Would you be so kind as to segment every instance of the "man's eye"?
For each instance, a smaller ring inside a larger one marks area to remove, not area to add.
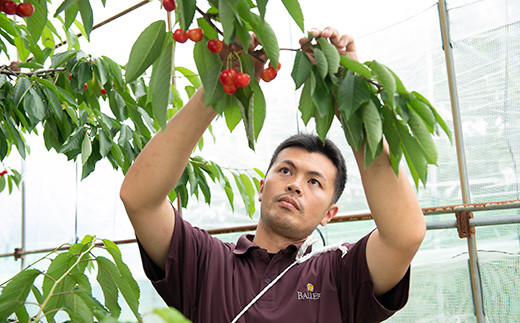
[[[320,182],[318,180],[314,179],[310,179],[309,182],[311,185],[318,186],[320,185]]]
[[[290,172],[288,168],[283,168],[279,171],[283,174],[289,174]]]

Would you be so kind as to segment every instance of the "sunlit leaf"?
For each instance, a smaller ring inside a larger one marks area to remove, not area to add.
[[[128,62],[126,65],[126,70],[125,77],[127,82],[131,82],[138,78],[160,55],[166,33],[165,30],[165,23],[162,19],[151,24],[141,33],[136,41],[133,45],[130,53]]]
[[[298,0],[282,0],[282,2],[291,16],[294,20],[302,32],[304,32],[304,17]]]

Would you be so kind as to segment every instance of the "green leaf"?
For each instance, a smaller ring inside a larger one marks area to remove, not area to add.
[[[123,168],[124,164],[124,157],[121,149],[119,145],[117,144],[112,144],[111,150],[110,150],[117,164],[122,168]]]
[[[192,22],[195,14],[196,8],[196,0],[183,0],[181,1],[177,1],[177,7],[176,11],[179,15],[180,27],[184,30],[188,30],[188,29]]]
[[[197,18],[197,23],[200,28],[202,28],[204,37],[202,42],[205,44],[207,40],[205,39],[213,39],[218,38],[218,34],[216,30],[202,17],[201,18]]]
[[[354,91],[355,76],[353,72],[349,70],[344,78],[340,82],[338,86],[337,100],[338,112],[345,114],[347,121],[350,116],[356,111],[354,103],[355,89]],[[359,107],[359,105],[356,106]]]
[[[65,10],[78,2],[78,0],[64,0],[60,6],[57,9],[54,15],[54,17],[57,17],[59,13]]]
[[[330,75],[334,74],[338,71],[340,64],[340,56],[338,51],[336,47],[330,43],[324,38],[318,38],[317,41],[321,48],[321,49],[327,60],[328,72]]]
[[[18,78],[16,83],[14,87],[14,91],[13,98],[15,106],[18,106],[23,99],[26,94],[29,90],[32,85],[31,81],[27,78],[27,77],[23,76]]]
[[[253,201],[253,206],[250,204],[252,204],[247,191],[245,187],[241,177],[233,172],[233,176],[235,180],[235,183],[240,194],[242,198],[246,211],[249,215],[253,213],[250,213],[251,207],[254,211],[254,203]]]
[[[408,123],[417,142],[422,151],[427,162],[431,164],[437,164],[437,152],[435,144],[431,135],[425,124],[418,114],[411,110],[410,113],[410,118]]]
[[[90,42],[90,34],[92,30],[93,26],[93,14],[92,9],[90,5],[89,0],[79,0],[77,3],[82,20],[84,29],[85,29],[85,36]]]
[[[399,120],[395,123],[402,145],[404,154],[411,173],[417,188],[420,179],[424,184],[426,183],[427,167],[427,163],[424,156],[421,148],[417,142],[412,136],[409,132],[408,128]]]
[[[253,92],[251,98],[252,106],[250,102],[250,110],[248,115],[250,120],[252,120],[254,137],[256,141],[257,140],[263,126],[265,120],[266,114],[266,103],[263,92],[257,81],[253,78],[250,83],[250,86]]]
[[[20,272],[11,279],[8,284],[4,286],[0,295],[0,319],[3,321],[7,321],[7,319],[10,315],[18,310],[24,303],[30,291],[34,281],[41,273],[38,269],[28,269]]]
[[[85,135],[82,141],[81,149],[82,165],[83,165],[86,163],[92,152],[92,147],[90,139],[88,135]]]
[[[362,111],[358,110],[347,119],[345,113],[341,113],[341,121],[343,128],[345,136],[349,145],[357,151],[359,152],[363,141],[363,122],[361,112]]]
[[[291,16],[294,20],[303,33],[304,32],[304,17],[298,0],[282,0],[283,3],[286,8]]]
[[[452,143],[452,139],[451,132],[445,122],[428,100],[423,96],[419,93],[414,91],[410,93],[420,100],[428,105],[432,110],[436,117],[437,122],[446,134]]]
[[[435,128],[436,122],[436,117],[431,108],[425,103],[419,100],[414,100],[412,99],[407,102],[411,110],[415,111],[421,118],[424,122],[425,125],[431,133],[433,133]]]
[[[371,79],[372,75],[370,70],[364,65],[353,59],[347,56],[340,56],[340,64],[345,67],[345,68],[363,76],[368,79]]]
[[[161,54],[161,50],[163,45],[165,34],[165,23],[162,19],[151,24],[141,33],[136,41],[133,45],[130,53],[128,62],[126,65],[126,72],[125,74],[126,82],[131,82],[137,79]]]
[[[109,153],[111,151],[112,145],[112,141],[109,136],[103,129],[101,129],[98,136],[99,136],[100,149],[100,153],[102,157],[106,157]]]
[[[109,312],[90,294],[79,288],[74,288],[73,291],[74,295],[78,297],[90,309],[91,309],[94,316],[98,322],[104,322],[106,323],[115,321],[113,317],[109,317]]]
[[[95,58],[94,61],[95,64],[93,64],[95,74],[96,74],[102,87],[107,83],[108,77],[108,73],[107,68],[101,58]]]
[[[119,318],[121,312],[121,308],[118,302],[119,292],[117,286],[117,282],[119,274],[115,265],[112,264],[109,259],[105,258],[101,256],[96,257],[96,261],[98,265],[98,273],[96,278],[100,285],[103,293],[104,299],[104,303],[106,307],[110,312],[113,317]]]
[[[251,96],[250,99],[247,103],[247,108],[240,100],[236,100],[239,107],[245,128],[246,135],[248,142],[249,146],[253,151],[254,149],[254,135],[253,122],[249,120],[250,117],[248,113],[249,112],[251,108],[252,110],[253,101]]]
[[[153,68],[150,84],[150,89],[152,96],[152,106],[154,119],[155,119],[163,130],[165,129],[168,115],[167,114],[168,101],[170,92],[170,86],[172,69],[173,47],[173,43],[172,38],[167,37],[167,43],[163,50],[157,63]]]
[[[237,2],[236,0],[219,0],[218,5],[219,17],[222,25],[224,40],[229,45],[233,40],[235,22],[236,18],[236,14]]]
[[[227,96],[226,100],[226,104],[227,108],[223,111],[227,127],[232,132],[240,121],[242,120],[239,107],[235,96]]]
[[[31,87],[28,91],[24,98],[23,103],[24,108],[28,115],[32,123],[35,124],[44,119],[45,115],[45,111],[46,109],[43,101],[38,92]]]
[[[322,79],[323,79],[327,76],[329,68],[328,69],[328,64],[327,59],[324,53],[318,48],[314,48],[314,56],[316,63],[318,73],[316,74]]]
[[[334,116],[334,111],[333,106],[332,108],[328,110],[328,112],[324,115],[315,112],[314,119],[315,117],[316,127],[316,131],[318,135],[321,139],[323,142],[326,138],[326,136],[331,126]]]
[[[291,75],[295,83],[296,89],[297,89],[309,78],[311,71],[312,67],[312,63],[307,56],[303,51],[297,51]]]
[[[383,146],[382,141],[376,146],[376,147],[373,151],[365,142],[364,149],[364,166],[365,168],[369,167],[376,158],[381,154]]]
[[[205,102],[206,106],[212,105],[218,113],[222,113],[224,110],[218,111],[215,103],[225,96],[225,95],[218,81],[219,75],[222,67],[222,63],[218,57],[207,50],[206,45],[199,42],[194,45],[194,58],[204,89]]]
[[[260,14],[260,16],[263,20],[265,18],[266,8],[268,1],[269,0],[257,0],[257,7]]]
[[[47,22],[47,12],[48,14],[47,6],[47,2],[38,0],[28,0],[27,2],[31,3],[34,8],[34,12],[32,16],[25,18],[27,25],[28,30],[31,37],[34,43],[36,43],[42,34],[44,28]]]
[[[375,154],[377,150],[377,147],[382,140],[382,122],[381,117],[379,111],[374,102],[370,100],[360,108],[361,112],[366,134],[366,142],[372,154]],[[371,155],[372,159],[375,159],[376,155]]]
[[[59,279],[67,270],[72,263],[73,254],[69,252],[64,252],[57,255],[52,261],[47,270],[45,276],[43,280],[42,289],[43,297],[46,298],[49,296],[50,292],[55,281]],[[56,311],[52,311],[62,307],[64,303],[63,295],[53,295],[49,300],[47,304],[44,309],[44,311],[47,321],[51,322],[56,314]],[[61,292],[65,281],[61,281],[54,290],[54,294]]]
[[[91,63],[89,62],[84,62],[77,64],[79,65],[78,80],[78,90],[83,90],[84,86],[85,83],[89,82],[92,78],[93,76]]]
[[[192,322],[183,316],[181,312],[172,307],[167,307],[165,308],[156,308],[152,311],[162,318],[165,322],[186,323]]]
[[[18,308],[18,309],[15,313],[17,318],[19,322],[29,322],[29,315],[25,306],[22,306]]]
[[[313,100],[313,102],[316,107],[316,111],[321,117],[329,115],[330,111],[334,114],[334,107],[332,98],[332,94],[329,87],[323,79],[319,77],[314,77],[315,74],[313,70],[312,76],[315,80],[315,86],[314,90],[311,95]]]
[[[396,86],[395,79],[390,71],[383,65],[374,60],[369,64],[372,70],[383,87],[383,90],[386,94],[386,99],[388,104],[391,108],[395,108],[394,100],[394,96],[396,92]]]
[[[248,21],[251,25],[253,31],[262,45],[265,52],[270,61],[273,66],[277,66],[279,59],[279,51],[280,51],[276,35],[270,25],[266,21],[251,13],[250,12],[250,17],[254,17]]]
[[[383,132],[386,140],[387,140],[389,147],[391,164],[395,174],[398,175],[399,173],[399,164],[403,154],[399,134],[398,136],[397,130],[394,124],[398,120],[386,109],[382,109],[383,117]]]
[[[199,77],[198,77],[197,73],[196,73],[192,71],[187,68],[181,66],[177,66],[173,69],[176,71],[180,72],[183,76],[187,78],[188,80],[195,88],[199,88],[202,84]]]
[[[301,94],[298,108],[302,114],[301,117],[306,126],[308,122],[313,115],[314,117],[314,112],[315,106],[312,99],[311,93],[312,89],[312,85],[310,80],[308,80],[304,85]]]
[[[70,31],[70,29],[71,25],[77,21],[76,18],[77,15],[79,11],[79,7],[77,3],[74,4],[65,10],[65,18],[64,27],[65,29]],[[76,0],[76,2],[79,1],[77,0]]]
[[[113,258],[118,270],[120,274],[120,279],[116,282],[118,287],[120,291],[133,313],[136,318],[140,321],[141,319],[139,312],[138,313],[140,292],[139,287],[137,283],[133,277],[128,267],[123,261],[121,256],[121,252],[115,243],[106,239],[102,239],[103,242],[107,251],[110,253]]]
[[[126,119],[124,115],[125,103],[123,98],[119,92],[115,91],[111,91],[108,93],[109,101],[109,106],[111,110],[114,115],[118,120],[122,120]]]

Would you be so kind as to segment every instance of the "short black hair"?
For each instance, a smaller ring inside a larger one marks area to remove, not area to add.
[[[335,180],[335,185],[332,203],[336,203],[343,192],[347,179],[347,172],[344,158],[341,152],[335,144],[329,139],[322,140],[318,135],[299,133],[288,138],[278,145],[272,156],[269,166],[266,173],[266,175],[282,150],[287,148],[296,147],[301,148],[311,153],[315,152],[323,154],[326,157],[333,163],[336,168],[337,172]]]

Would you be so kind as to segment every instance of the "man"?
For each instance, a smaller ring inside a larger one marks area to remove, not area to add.
[[[236,245],[224,243],[182,220],[167,199],[167,195],[181,175],[193,148],[216,115],[211,107],[205,107],[202,87],[192,98],[169,122],[164,132],[158,132],[143,150],[127,173],[121,189],[121,197],[138,238],[146,273],[167,304],[175,307],[191,320],[199,322],[371,322],[384,320],[406,304],[408,294],[410,264],[424,237],[425,225],[421,210],[413,190],[402,169],[397,177],[391,168],[387,144],[379,157],[365,170],[363,152],[354,152],[369,205],[377,228],[355,244],[345,244],[314,255],[306,240],[318,224],[325,225],[338,213],[337,201],[345,184],[345,168],[343,158],[337,148],[328,140],[325,145],[315,136],[297,135],[286,140],[276,150],[260,189],[261,213],[256,234],[241,237]],[[341,54],[347,53],[357,59],[353,40],[331,28],[314,31],[314,35],[329,38]]]

